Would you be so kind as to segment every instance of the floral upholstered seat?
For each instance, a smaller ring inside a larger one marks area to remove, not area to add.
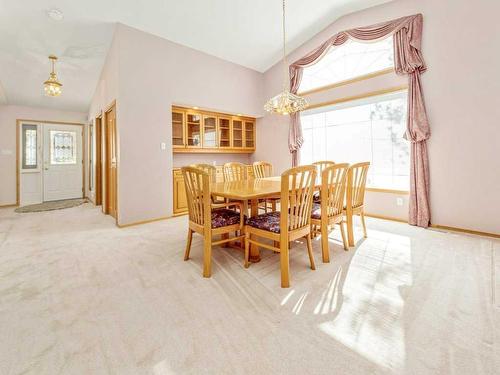
[[[247,220],[247,225],[259,229],[269,231],[275,233],[280,233],[280,212],[271,212],[252,217]]]
[[[321,204],[319,203],[313,202],[312,207],[311,217],[314,219],[321,219]]]
[[[315,192],[317,193],[314,193],[313,198],[313,202],[318,203],[320,203],[321,199],[320,197],[320,193],[319,192]]]
[[[238,224],[240,223],[240,213],[229,209],[221,208],[223,209],[216,209],[211,212],[211,223],[213,229],[231,225]]]

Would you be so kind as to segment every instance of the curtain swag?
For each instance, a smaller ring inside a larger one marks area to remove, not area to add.
[[[323,57],[330,48],[342,45],[349,39],[361,42],[375,41],[393,35],[394,48],[395,70],[398,75],[408,75],[408,102],[407,129],[404,137],[411,142],[410,179],[409,224],[424,227],[428,227],[430,223],[429,178],[428,158],[426,141],[430,136],[430,129],[427,117],[421,84],[420,75],[427,69],[421,53],[423,19],[422,14],[417,14],[365,27],[352,29],[337,33],[315,49],[289,66],[290,80],[290,91],[296,95],[302,78],[303,69],[313,64]],[[292,166],[298,165],[298,152],[303,142],[302,130],[299,113],[290,114],[291,119],[289,133],[289,149],[292,155]]]

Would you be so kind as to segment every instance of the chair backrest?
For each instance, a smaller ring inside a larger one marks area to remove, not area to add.
[[[273,167],[271,163],[263,161],[253,162],[253,167],[254,177],[256,178],[260,178],[271,177],[273,172]]]
[[[223,168],[224,182],[242,181],[247,179],[247,166],[244,164],[236,162],[230,162],[224,164]]]
[[[281,175],[281,210],[282,214],[280,223],[281,231],[291,231],[310,226],[312,203],[316,177],[316,167],[312,165],[306,165],[289,169]],[[284,214],[288,212],[288,215]]]
[[[328,217],[342,215],[343,209],[349,164],[344,163],[331,166],[324,169],[321,176],[321,205],[322,216],[325,211]]]
[[[313,162],[312,165],[313,165],[317,168],[317,172],[318,176],[321,176],[324,169],[331,166],[335,165],[336,164],[332,161],[316,161],[318,162]]]
[[[350,166],[348,172],[347,181],[346,204],[351,207],[356,208],[364,205],[364,198],[368,171],[370,164],[370,162],[362,162]]]
[[[208,173],[210,178],[210,182],[216,182],[216,167],[212,165],[208,164],[198,163],[200,164],[192,164],[188,166],[200,169]]]
[[[199,168],[191,167],[182,167],[182,172],[184,180],[189,214],[189,220],[199,225],[204,226],[207,222],[210,229],[211,221],[211,212],[210,208],[211,204],[210,177],[208,173]]]

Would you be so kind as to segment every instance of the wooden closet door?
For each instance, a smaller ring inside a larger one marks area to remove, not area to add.
[[[113,217],[116,218],[117,212],[117,155],[116,132],[116,109],[114,104],[106,113],[106,158],[107,162],[106,187],[106,212]]]

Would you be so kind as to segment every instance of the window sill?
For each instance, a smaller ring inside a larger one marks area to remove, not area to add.
[[[364,190],[371,192],[388,193],[400,195],[409,195],[409,191],[403,190],[388,189],[376,188],[368,188],[368,187]]]

